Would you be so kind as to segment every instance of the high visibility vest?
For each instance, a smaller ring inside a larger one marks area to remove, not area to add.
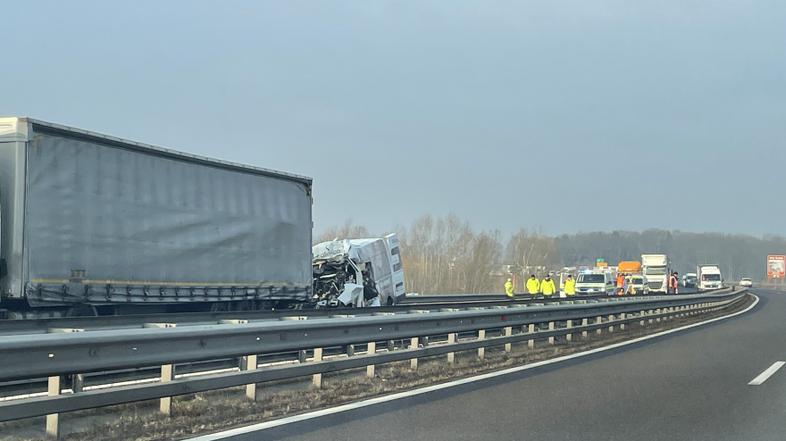
[[[564,283],[564,291],[566,295],[575,295],[575,279],[570,278],[572,279],[567,279]]]
[[[526,287],[529,294],[535,294],[539,293],[540,288],[540,284],[538,280],[533,278],[531,278],[527,280]]]
[[[514,295],[513,283],[510,281],[506,281],[505,286],[504,284],[505,294],[509,297],[513,297]]]
[[[545,295],[553,295],[556,290],[555,285],[553,280],[551,279],[548,280],[544,279],[544,280],[540,282],[540,286],[542,294]]]

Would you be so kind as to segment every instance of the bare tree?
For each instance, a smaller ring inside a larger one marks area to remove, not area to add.
[[[328,228],[318,235],[314,236],[313,243],[315,244],[336,239],[350,239],[365,238],[370,236],[368,229],[364,226],[360,225],[354,225],[352,219],[347,219],[343,226],[334,226]]]

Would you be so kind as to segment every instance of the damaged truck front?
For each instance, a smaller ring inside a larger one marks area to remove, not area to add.
[[[314,301],[318,307],[337,307],[341,306],[364,307],[386,305],[394,305],[405,293],[399,242],[397,235],[393,233],[381,238],[334,240],[317,244],[313,247]]]

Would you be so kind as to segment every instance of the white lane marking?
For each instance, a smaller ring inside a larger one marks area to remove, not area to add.
[[[786,362],[782,361],[777,361],[747,384],[753,386],[757,386],[762,384],[770,377],[786,364]]]
[[[536,368],[598,353],[700,326],[746,313],[757,305],[760,298],[754,294],[750,293],[754,298],[754,302],[744,310],[731,314],[637,338],[590,350],[507,369],[412,390],[373,398],[301,414],[219,432],[190,438],[182,441],[217,441],[233,436],[237,436],[334,414],[414,396],[509,374]]]

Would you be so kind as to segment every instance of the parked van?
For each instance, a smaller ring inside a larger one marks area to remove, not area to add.
[[[600,271],[593,271],[591,272],[583,272],[578,275],[576,283],[576,291],[577,295],[599,295],[603,294],[610,295],[614,295],[615,288],[614,285],[614,279],[611,273]]]

